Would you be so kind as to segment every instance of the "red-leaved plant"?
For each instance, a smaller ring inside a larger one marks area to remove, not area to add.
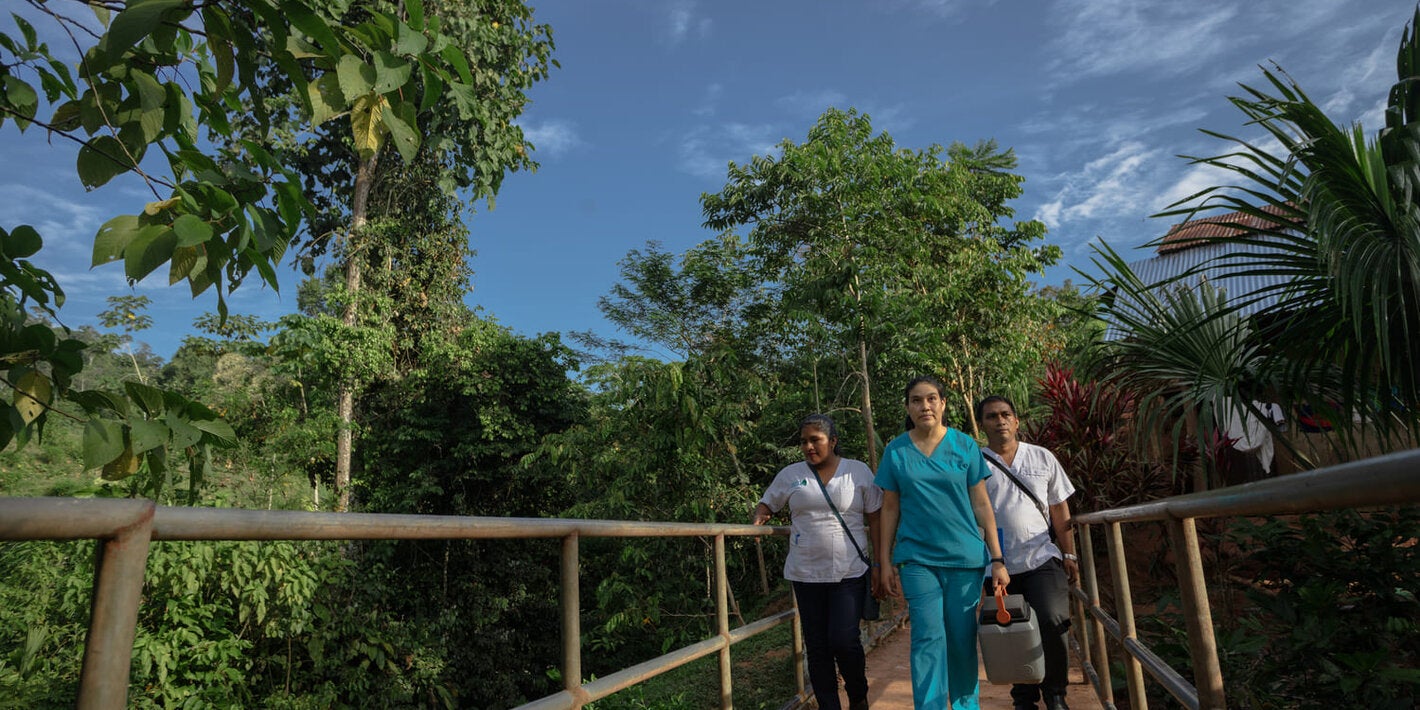
[[[1071,369],[1052,362],[1041,380],[1038,403],[1049,407],[1049,416],[1033,418],[1026,426],[1026,439],[1051,450],[1057,457],[1078,490],[1071,500],[1073,508],[1080,511],[1095,511],[1164,497],[1174,492],[1169,468],[1142,455],[1129,428],[1135,411],[1136,399],[1133,394],[1094,381],[1078,382]]]

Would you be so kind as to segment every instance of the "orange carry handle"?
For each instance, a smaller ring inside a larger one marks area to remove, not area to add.
[[[996,620],[999,625],[1009,625],[1011,618],[1011,614],[1005,607],[1005,587],[996,584],[995,589],[995,598],[997,607],[996,612]]]

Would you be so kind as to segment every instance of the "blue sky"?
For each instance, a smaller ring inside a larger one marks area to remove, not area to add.
[[[1416,7],[1411,0],[1077,0],[1033,3],[969,0],[562,0],[534,4],[536,19],[552,25],[561,69],[532,91],[533,103],[521,123],[534,143],[540,170],[509,175],[493,211],[478,203],[466,218],[477,255],[471,304],[523,335],[584,330],[618,336],[595,306],[618,278],[618,260],[653,239],[677,253],[714,235],[701,226],[700,195],[724,187],[726,163],[769,153],[785,138],[799,142],[826,107],[857,108],[905,148],[993,139],[1016,151],[1026,181],[1016,217],[1042,219],[1066,257],[1040,281],[1055,285],[1090,267],[1091,244],[1101,239],[1124,251],[1166,232],[1169,222],[1147,218],[1171,202],[1221,178],[1189,166],[1178,154],[1211,155],[1225,146],[1197,132],[1201,128],[1258,138],[1226,100],[1240,82],[1261,86],[1260,64],[1278,61],[1336,121],[1361,121],[1372,135],[1379,126],[1402,27]],[[69,326],[94,325],[108,295],[130,293],[119,266],[88,269],[93,234],[112,215],[137,212],[152,197],[135,182],[118,182],[86,195],[75,176],[73,147],[7,126],[0,130],[0,225],[33,224],[47,240],[39,262],[56,274],[70,299],[60,315]],[[160,274],[134,289],[153,299],[154,328],[139,335],[160,355],[169,357],[198,315],[216,308],[210,294],[194,301],[184,286],[168,287]],[[279,296],[252,280],[230,298],[232,311],[273,319],[294,310],[298,274],[284,267]]]

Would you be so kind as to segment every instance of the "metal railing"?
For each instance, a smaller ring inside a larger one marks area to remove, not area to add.
[[[468,539],[561,538],[562,691],[524,705],[520,709],[574,709],[710,654],[719,653],[721,708],[732,708],[730,646],[780,625],[790,623],[798,697],[804,697],[803,641],[797,618],[797,607],[730,629],[725,554],[725,537],[787,534],[787,529],[747,525],[660,523],[626,521],[264,511],[156,506],[152,501],[48,498],[0,498],[0,540],[98,540],[91,619],[79,682],[78,708],[125,708],[132,652],[150,542],[155,541],[275,540]],[[579,539],[583,537],[714,537],[716,635],[587,683],[582,682]]]
[[[1147,672],[1184,706],[1191,709],[1223,710],[1226,702],[1195,521],[1213,517],[1283,515],[1420,503],[1420,449],[1418,449],[1207,492],[1183,495],[1152,502],[1074,516],[1072,522],[1080,536],[1082,588],[1072,589],[1077,620],[1089,619],[1089,625],[1076,623],[1086,674],[1096,681],[1096,693],[1107,708],[1115,707],[1106,642],[1112,636],[1123,649],[1131,709],[1147,709],[1143,672]],[[1168,665],[1137,638],[1130,585],[1124,551],[1123,523],[1165,522],[1177,570],[1189,642],[1191,668],[1197,687]],[[1118,621],[1101,608],[1091,534],[1092,526],[1104,526]]]

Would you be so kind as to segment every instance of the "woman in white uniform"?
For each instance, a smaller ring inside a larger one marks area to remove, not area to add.
[[[753,523],[760,526],[787,504],[791,512],[790,545],[783,576],[793,583],[806,647],[810,681],[820,710],[840,710],[837,676],[842,674],[850,710],[868,710],[864,649],[861,644],[859,629],[865,587],[875,581],[870,568],[872,531],[877,525],[883,492],[874,484],[874,475],[864,462],[840,457],[837,429],[831,417],[814,413],[800,422],[800,447],[805,460],[781,469],[754,510]]]

